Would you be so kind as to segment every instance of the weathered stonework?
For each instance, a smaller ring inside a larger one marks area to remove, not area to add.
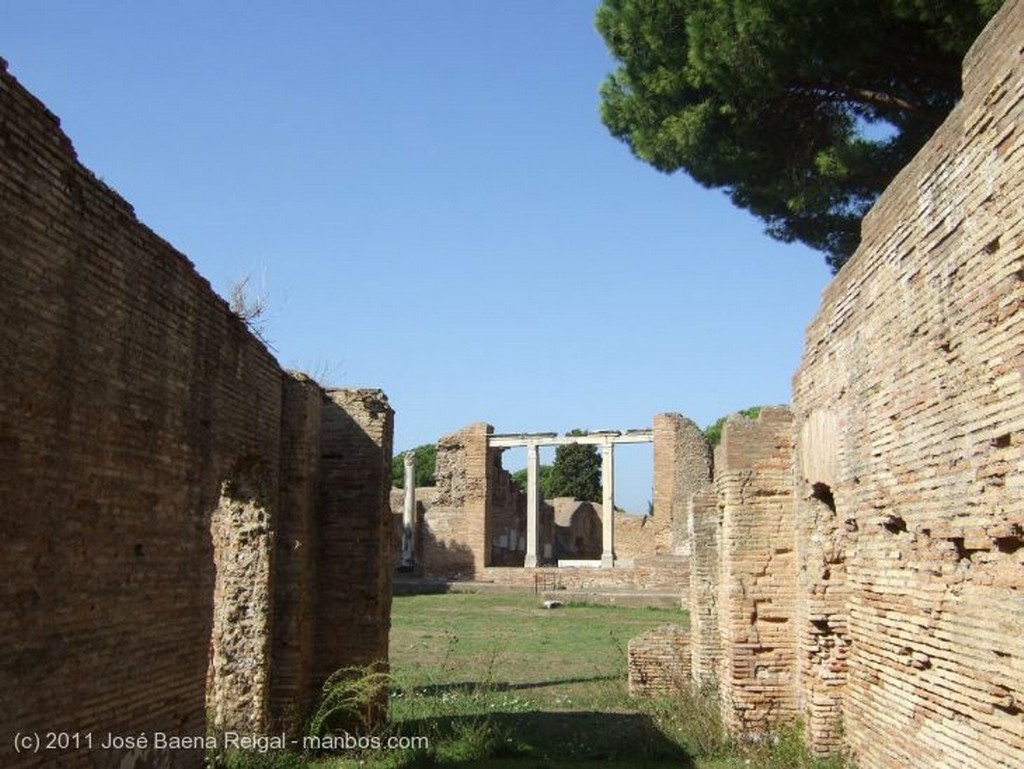
[[[1024,133],[1024,0],[1009,0],[978,40],[964,63],[964,99],[927,145],[886,191],[864,222],[861,247],[824,293],[821,308],[809,327],[803,361],[794,381],[793,423],[784,410],[764,410],[757,422],[729,419],[715,461],[715,495],[699,494],[692,498],[693,566],[690,589],[693,630],[693,677],[719,679],[725,721],[747,735],[801,716],[812,752],[821,755],[847,749],[861,768],[1018,766],[1024,763],[1024,504],[1024,389],[1020,380],[1024,366]],[[707,632],[718,624],[718,649]]]
[[[523,566],[526,547],[526,498],[501,465],[501,448],[487,447],[487,438],[494,430],[481,422],[441,439],[437,445],[436,490],[419,519],[418,541],[424,544],[416,573],[427,576],[490,579],[504,583],[532,584],[532,574],[512,575],[504,569]],[[685,510],[691,493],[711,482],[711,452],[701,430],[690,420],[675,413],[656,416],[653,434],[655,465],[655,507],[659,515],[640,517],[615,514],[616,573],[584,569],[570,580],[588,583],[589,588],[623,586],[683,591],[689,579],[689,539]],[[598,560],[603,554],[603,505],[551,499],[538,507],[538,567],[552,566],[558,560]]]
[[[423,568],[425,574],[447,576],[471,576],[484,568],[489,545],[484,522],[488,490],[488,479],[491,475],[486,436],[494,430],[490,425],[478,423],[443,438],[437,444],[435,473],[437,494],[433,504],[424,515],[418,537],[423,544]]]
[[[799,623],[802,703],[813,748],[823,753],[837,745],[839,725],[860,767],[1015,766],[1024,763],[1024,527],[1024,393],[1020,384],[1024,352],[1024,132],[1023,2],[1009,0],[980,37],[964,62],[964,98],[932,139],[887,190],[864,222],[862,246],[825,292],[821,308],[808,329],[804,358],[794,382],[799,547],[806,561],[800,582],[807,604]]]
[[[721,669],[719,679],[725,724],[740,733],[753,734],[768,731],[772,726],[795,715],[795,640],[792,632],[796,598],[792,482],[792,419],[788,408],[765,407],[754,421],[735,415],[726,421],[715,457],[715,482],[721,514],[719,594],[716,602],[721,640]]]
[[[658,554],[689,555],[688,506],[692,495],[710,483],[713,463],[712,453],[702,430],[691,420],[678,413],[658,414],[653,419],[654,444],[654,520],[658,531],[657,540]]]
[[[689,510],[692,555],[687,603],[690,610],[692,676],[695,681],[702,683],[712,683],[716,681],[722,653],[722,642],[719,621],[720,568],[721,564],[720,538],[721,520],[717,494],[711,485],[692,495]]]
[[[636,697],[651,697],[672,695],[686,690],[690,683],[690,659],[689,634],[687,630],[675,625],[663,625],[628,641],[628,690],[630,695]]]
[[[5,278],[0,309],[0,529],[4,531],[0,559],[0,766],[202,766],[203,750],[14,752],[13,734],[55,730],[93,734],[206,735],[207,704],[219,728],[258,730],[297,726],[323,675],[345,664],[387,657],[388,573],[377,554],[385,519],[383,469],[390,461],[390,410],[379,393],[325,394],[317,385],[288,375],[182,255],[137,221],[130,206],[80,165],[56,118],[16,82],[0,61],[0,272]],[[348,414],[340,450],[353,453],[343,461],[332,452],[335,414]]]

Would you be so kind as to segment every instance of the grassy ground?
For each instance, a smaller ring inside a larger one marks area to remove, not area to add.
[[[428,738],[429,748],[354,753],[332,758],[238,756],[228,764],[235,769],[314,766],[326,769],[366,766],[393,767],[510,767],[553,768],[694,767],[698,769],[825,767],[809,760],[794,729],[761,746],[740,748],[725,739],[712,698],[695,693],[659,701],[632,701],[626,693],[626,650],[629,639],[663,623],[689,624],[684,611],[584,605],[545,610],[537,596],[505,593],[451,594],[395,597],[392,616],[389,727],[382,739],[401,737]]]

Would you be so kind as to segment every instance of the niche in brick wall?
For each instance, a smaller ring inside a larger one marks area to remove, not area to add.
[[[265,728],[268,678],[271,548],[272,544],[267,489],[270,484],[265,464],[258,458],[247,458],[238,462],[229,477],[222,483],[220,498],[210,522],[215,572],[212,628],[207,686],[207,711],[211,726],[217,731],[238,730],[259,733]]]

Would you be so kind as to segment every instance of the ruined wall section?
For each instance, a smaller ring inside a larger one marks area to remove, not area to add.
[[[627,647],[628,665],[628,693],[634,697],[650,697],[669,696],[688,690],[690,682],[690,633],[680,626],[670,624],[658,627],[630,640]]]
[[[526,512],[526,495],[502,466],[502,451],[491,449],[489,461],[488,541],[490,545],[487,566],[523,567],[525,560]],[[547,515],[541,515],[542,519],[549,523],[550,532],[546,541],[542,533],[542,541],[552,542],[554,538],[553,525],[553,511],[548,511]]]
[[[385,395],[377,389],[331,389],[326,392],[321,428],[320,493],[317,515],[316,599],[316,650],[313,662],[314,678],[321,682],[340,667],[387,661],[388,635],[390,624],[391,592],[390,518],[388,498],[390,488],[393,424],[394,413]]]
[[[819,569],[828,562],[819,555],[836,539],[842,550],[846,615],[836,627],[848,637],[841,705],[845,737],[860,767],[1017,766],[1024,754],[1024,594],[1024,393],[1020,384],[1024,351],[1024,130],[1024,1],[1009,0],[980,37],[964,62],[964,98],[942,127],[888,189],[865,220],[861,247],[825,292],[820,310],[808,328],[803,362],[793,384],[801,519],[823,518],[821,493],[826,486],[836,513],[823,526],[801,527],[806,549]],[[812,624],[835,616],[826,591],[821,609],[811,610],[801,634],[805,706],[830,686],[814,669],[819,639]],[[815,575],[807,584],[817,599],[827,580]],[[827,739],[831,724],[811,712]]]
[[[483,523],[486,495],[487,465],[487,435],[494,430],[489,424],[477,423],[444,437],[437,444],[435,475],[437,492],[433,505],[425,512],[419,532],[419,539],[423,547],[423,567],[425,575],[446,577],[473,576],[478,566],[482,569],[485,550]],[[475,516],[481,520],[471,523],[470,519]]]
[[[437,443],[436,494],[432,504],[426,510],[418,533],[423,550],[423,574],[430,576],[457,577],[481,576],[487,566],[506,567],[523,566],[525,553],[526,515],[526,497],[501,464],[502,450],[488,448],[487,440],[494,428],[484,423],[476,423],[443,438]],[[546,530],[540,534],[542,541],[553,542],[553,524],[549,507]]]
[[[792,416],[786,407],[765,407],[754,422],[736,414],[726,421],[715,457],[715,483],[721,514],[719,592],[717,607],[722,649],[720,685],[725,723],[738,733],[752,735],[763,733],[796,715],[794,614],[796,601],[796,573],[792,511]]]
[[[271,561],[274,543],[271,516],[277,507],[274,499],[276,492],[269,466],[258,458],[241,461],[222,485],[221,495],[210,522],[215,574],[207,699],[210,724],[215,732],[240,729],[252,734],[265,733],[268,725],[269,683],[273,597]]]
[[[690,546],[687,526],[689,501],[693,494],[711,482],[713,455],[701,429],[691,420],[677,413],[656,414],[653,421],[654,489],[653,501],[657,554],[688,555]]]
[[[221,713],[224,726],[261,729],[273,721],[275,638],[275,561],[284,501],[293,504],[285,477],[298,472],[289,456],[299,439],[286,429],[285,376],[274,359],[182,255],[140,223],[127,203],[80,165],[56,118],[9,75],[0,61],[0,270],[5,280],[0,312],[0,526],[2,530],[0,603],[0,764],[6,767],[36,766],[54,759],[52,754],[13,753],[13,733],[55,730],[95,734],[206,735],[208,672],[213,674],[211,709]],[[61,753],[61,766],[202,766],[202,751],[110,753],[82,750]],[[210,670],[210,653],[222,659]]]

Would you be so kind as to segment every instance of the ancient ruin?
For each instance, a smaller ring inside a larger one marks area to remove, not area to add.
[[[821,308],[809,327],[802,364],[795,377],[793,409],[765,409],[756,422],[732,417],[716,452],[713,483],[690,498],[692,628],[688,652],[695,680],[718,680],[724,719],[739,734],[754,736],[796,717],[804,721],[809,746],[819,756],[848,749],[860,767],[1017,767],[1024,759],[1024,522],[1022,456],[1024,332],[1024,208],[1021,204],[1024,173],[1024,2],[1013,0],[994,18],[964,61],[964,99],[916,158],[896,179],[864,221],[862,246],[825,292]]]
[[[0,764],[6,767],[53,765],[54,752],[15,752],[14,733],[206,736],[208,712],[216,728],[253,734],[292,731],[301,724],[324,678],[339,667],[386,659],[391,597],[387,501],[393,413],[381,390],[326,390],[303,376],[286,373],[183,256],[137,221],[130,206],[81,165],[55,117],[14,79],[0,61],[0,270],[4,277],[0,409],[0,519],[3,529],[0,636]],[[203,746],[169,750],[151,744],[104,750],[83,741],[60,750],[60,766],[203,766]]]
[[[1024,197],[1024,0],[1008,0],[964,60],[964,100],[865,218],[862,246],[825,292],[793,383],[793,407],[766,407],[756,419],[730,418],[713,457],[697,425],[679,414],[661,414],[637,438],[654,442],[654,517],[637,522],[614,518],[610,483],[594,567],[545,565],[557,555],[557,526],[584,531],[595,519],[546,513],[535,493],[522,494],[501,467],[500,450],[516,441],[536,446],[554,436],[502,436],[478,422],[438,442],[436,489],[413,489],[409,471],[397,529],[387,504],[393,411],[379,389],[325,390],[304,376],[286,372],[182,256],[138,221],[129,205],[79,164],[55,117],[0,66],[0,267],[4,276],[0,408],[1,622],[0,721],[3,732],[206,735],[207,725],[251,732],[295,730],[327,675],[341,666],[385,660],[394,546],[419,573],[524,585],[555,572],[583,584],[674,589],[687,596],[692,627],[658,629],[632,644],[631,690],[639,694],[670,690],[682,678],[717,685],[724,720],[737,735],[754,738],[799,718],[815,755],[848,750],[861,768],[1021,766],[1024,749],[1024,452]],[[84,743],[60,754],[61,766],[201,766],[203,750],[126,746],[101,753]],[[0,745],[0,764],[21,768],[54,763],[47,753],[18,752],[9,738]],[[628,434],[593,436],[607,451]]]
[[[424,576],[480,579],[533,586],[536,575],[556,575],[563,584],[579,587],[609,586],[678,589],[687,579],[689,537],[686,531],[686,499],[710,480],[711,452],[700,429],[690,420],[678,414],[657,414],[650,429],[599,432],[580,436],[560,436],[556,434],[495,434],[490,424],[476,424],[441,439],[437,445],[436,487],[415,490],[414,540],[417,544],[413,560],[415,573]],[[601,446],[603,494],[602,505],[564,500],[541,501],[537,493],[538,447],[579,443]],[[654,443],[654,517],[638,517],[617,513],[606,517],[602,510],[614,510],[614,445],[629,443]],[[524,495],[501,465],[501,452],[515,447],[527,447],[528,491]],[[395,492],[391,506],[396,516],[413,510]]]

